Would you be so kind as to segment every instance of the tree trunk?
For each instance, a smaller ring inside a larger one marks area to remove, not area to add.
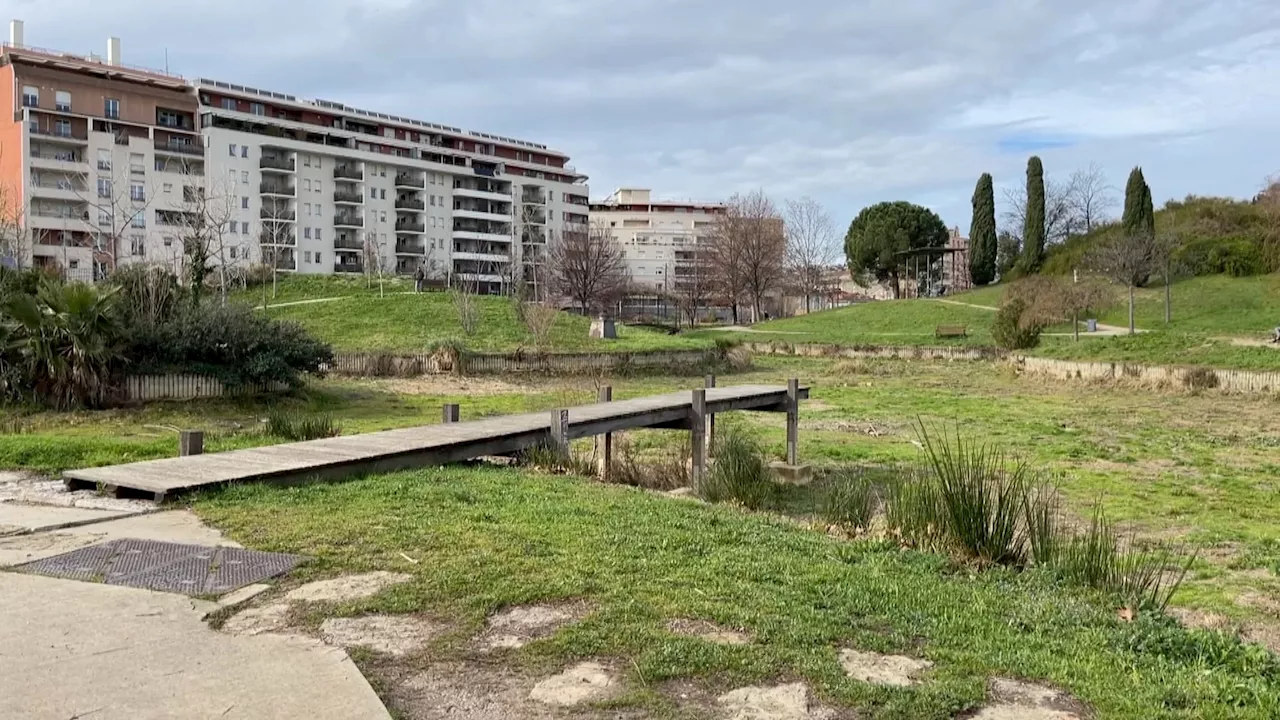
[[[1133,285],[1130,285],[1128,289],[1128,305],[1129,335],[1135,335],[1135,321],[1134,317],[1135,297],[1135,290]]]
[[[1171,323],[1171,283],[1166,273],[1165,284],[1165,315],[1164,319],[1166,325]]]
[[[1073,313],[1072,317],[1073,323],[1073,329],[1074,341],[1077,342],[1079,341],[1078,312],[1078,310],[1073,309]]]

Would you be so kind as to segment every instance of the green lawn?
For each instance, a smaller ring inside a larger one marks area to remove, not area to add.
[[[521,348],[532,351],[536,346],[535,339],[517,317],[511,299],[481,296],[472,298],[477,308],[478,320],[473,334],[464,333],[458,313],[449,293],[431,292],[422,294],[356,295],[333,301],[269,308],[265,311],[275,317],[296,321],[340,351],[377,351],[422,352],[435,341],[456,340],[472,351],[511,351]],[[588,338],[590,318],[561,312],[552,329],[545,349],[560,352],[588,351],[597,352],[618,352],[663,349],[692,349],[711,347],[706,339],[668,335],[641,328],[620,327],[615,341]]]
[[[1041,345],[1027,354],[1069,360],[1136,363],[1156,365],[1199,366],[1266,371],[1280,371],[1280,350],[1272,347],[1242,346],[1234,344],[1230,338],[1209,336],[1201,333],[1183,333],[1168,331],[1153,331],[1131,336],[1105,337],[1084,337],[1078,342],[1073,342],[1070,338],[1042,336]]]
[[[872,302],[757,324],[747,333],[708,330],[695,332],[689,335],[735,338],[746,341],[776,340],[792,343],[815,343],[849,345],[896,345],[991,344],[990,327],[994,317],[993,312],[926,299]],[[938,325],[963,325],[968,327],[968,338],[937,340],[935,332]]]
[[[280,274],[274,289],[269,282],[265,287],[258,287],[234,293],[232,299],[256,305],[272,304],[337,297],[412,292],[413,281],[407,278],[388,276],[380,284],[376,277],[330,275]]]
[[[1265,652],[1150,616],[1125,624],[1107,599],[1063,587],[1035,573],[957,572],[940,557],[895,549],[883,543],[841,541],[781,520],[722,507],[709,507],[577,479],[494,469],[435,469],[296,488],[244,486],[200,498],[195,512],[240,542],[256,548],[310,555],[299,580],[353,571],[387,570],[410,573],[414,578],[371,599],[312,609],[305,622],[314,627],[325,617],[383,613],[422,613],[453,628],[454,634],[425,653],[391,663],[425,668],[465,657],[466,638],[482,630],[484,616],[507,606],[541,601],[582,600],[594,607],[591,615],[518,653],[485,661],[492,671],[507,662],[528,672],[546,675],[575,660],[601,658],[614,663],[627,688],[610,712],[637,706],[655,717],[676,717],[691,684],[717,693],[746,683],[806,680],[825,702],[854,709],[866,717],[941,720],[982,704],[987,678],[1000,674],[1044,680],[1067,689],[1106,718],[1271,718],[1280,712],[1280,662]],[[936,663],[923,683],[915,688],[878,688],[845,678],[835,656],[844,647],[922,656]],[[669,633],[664,624],[675,617],[704,619],[751,632],[756,640],[745,647],[723,647]],[[380,659],[365,653],[362,661],[394,699],[398,673],[379,678]]]

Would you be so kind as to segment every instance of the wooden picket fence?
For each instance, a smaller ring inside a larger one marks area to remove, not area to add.
[[[634,369],[676,368],[705,365],[720,358],[720,351],[713,349],[706,350],[656,351],[621,353],[425,353],[418,354],[354,353],[338,354],[328,370],[339,375],[363,377],[413,377],[422,375],[455,374],[465,375],[527,373],[572,375],[596,372],[615,372]]]
[[[289,387],[283,383],[228,386],[216,378],[210,376],[193,374],[167,374],[127,376],[123,387],[124,401],[132,403],[162,400],[187,400],[222,397],[251,396],[284,391]]]

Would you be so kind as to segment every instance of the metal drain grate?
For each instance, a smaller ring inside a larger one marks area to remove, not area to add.
[[[264,552],[228,547],[214,547],[132,539],[122,539],[80,549],[18,566],[21,571],[49,576],[193,595],[217,595],[288,572],[304,560],[303,556]]]

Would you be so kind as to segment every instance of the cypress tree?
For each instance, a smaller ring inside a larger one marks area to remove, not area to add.
[[[1023,274],[1030,274],[1038,271],[1043,261],[1046,227],[1045,191],[1042,162],[1038,156],[1032,156],[1028,162],[1026,176],[1026,208],[1023,235],[1023,247],[1019,267]]]
[[[978,181],[972,199],[972,215],[969,244],[969,268],[972,281],[975,286],[984,286],[994,281],[996,273],[997,239],[994,193],[992,176],[985,172]]]
[[[1151,193],[1140,167],[1135,167],[1131,172],[1126,185],[1124,209],[1122,217],[1122,227],[1127,235],[1148,234],[1154,235],[1154,211]]]

